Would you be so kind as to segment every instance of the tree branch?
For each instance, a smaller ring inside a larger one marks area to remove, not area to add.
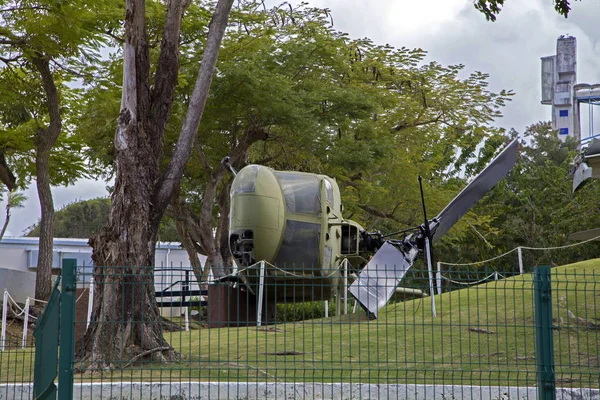
[[[49,152],[59,136],[62,126],[62,119],[61,121],[58,93],[49,65],[49,60],[41,55],[36,55],[32,60],[32,62],[36,67],[40,73],[42,80],[43,87],[47,97],[47,106],[50,118],[50,122],[48,128],[46,129],[39,130],[38,137],[38,151],[45,152]]]
[[[13,58],[5,58],[0,56],[0,61],[4,62],[8,67],[9,63],[17,61],[23,57],[21,56],[16,56]]]
[[[233,0],[219,0],[209,26],[209,33],[206,48],[201,62],[201,66],[192,95],[185,120],[172,156],[160,182],[154,203],[155,207],[155,216],[159,221],[167,207],[175,189],[179,184],[186,164],[189,158],[200,123],[208,96],[219,52],[220,47],[227,23]]]
[[[113,34],[111,30],[108,30],[104,32],[106,34],[117,42],[123,44],[125,40],[124,39],[123,37],[118,36],[114,34]]]
[[[6,162],[4,154],[0,152],[0,181],[5,184],[10,192],[16,188],[16,179]]]
[[[155,78],[155,86],[151,93],[152,124],[154,132],[156,145],[155,150],[158,158],[163,147],[157,144],[163,144],[162,136],[163,137],[172,106],[175,89],[178,81],[179,63],[179,41],[181,26],[181,21],[186,8],[189,4],[189,0],[168,0],[167,5],[167,14],[162,37],[161,48]]]
[[[197,154],[201,161],[206,173],[210,176],[212,174],[213,170],[209,163],[208,162],[205,154],[201,147],[200,143],[197,141],[195,141],[194,146]]]
[[[374,207],[369,205],[362,204],[358,204],[358,208],[359,207],[371,215],[383,218],[392,220],[399,223],[405,224],[405,221],[403,221],[399,219],[392,213],[388,213],[378,210]]]
[[[405,129],[426,125],[433,123],[439,122],[443,115],[443,113],[439,113],[436,117],[427,120],[414,122],[412,123],[403,122],[393,127],[392,130],[394,132],[398,132]]]

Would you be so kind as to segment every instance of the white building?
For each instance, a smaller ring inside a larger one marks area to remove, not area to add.
[[[38,247],[39,238],[34,237],[4,237],[0,242],[0,290],[7,289],[12,297],[18,302],[24,303],[27,297],[33,298],[35,291],[35,273],[37,269]],[[187,277],[195,281],[191,268],[187,252],[176,242],[157,242],[155,257],[155,283],[157,291],[170,287],[175,290],[181,287],[177,282],[183,280]],[[60,238],[54,238],[54,245],[53,269],[57,273],[61,267],[63,259],[77,259],[78,273],[84,278],[79,281],[88,281],[93,271],[92,250],[88,245],[88,239]],[[200,260],[203,264],[207,257],[199,255]]]

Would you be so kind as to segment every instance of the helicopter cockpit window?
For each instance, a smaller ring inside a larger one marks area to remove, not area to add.
[[[333,187],[331,183],[328,179],[324,179],[326,191],[326,195],[327,201],[329,204],[333,205]]]
[[[241,170],[236,176],[232,185],[231,191],[231,195],[239,193],[251,193],[255,191],[256,180],[257,176],[260,166],[256,165],[249,165]]]
[[[310,270],[318,267],[320,232],[321,226],[319,224],[288,220],[286,223],[286,227],[282,243],[277,257],[275,261],[276,266],[281,268],[286,267],[286,270],[293,269],[300,271],[305,269]]]
[[[278,178],[284,194],[287,211],[291,213],[304,214],[311,214],[316,215],[320,214],[321,210],[320,191],[318,178],[314,175],[282,172],[275,173]]]
[[[358,228],[354,226],[350,225],[342,225],[342,241],[341,254],[356,254],[358,250]]]

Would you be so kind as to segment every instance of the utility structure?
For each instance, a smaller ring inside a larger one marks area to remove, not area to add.
[[[568,137],[572,137],[583,144],[594,137],[594,106],[600,105],[600,84],[577,83],[577,43],[575,37],[561,35],[557,40],[556,55],[541,57],[541,104],[552,106],[552,127],[558,131],[558,137],[563,141]],[[584,121],[587,126],[588,133],[582,138],[581,103],[588,105],[588,120]]]

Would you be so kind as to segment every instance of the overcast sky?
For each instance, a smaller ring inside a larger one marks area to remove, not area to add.
[[[465,64],[467,72],[478,71],[489,73],[490,90],[512,89],[516,94],[504,111],[504,117],[496,122],[498,126],[515,129],[521,133],[529,124],[550,119],[550,107],[540,105],[540,57],[555,54],[557,36],[568,34],[577,37],[578,53],[578,83],[600,83],[600,0],[571,1],[573,8],[567,20],[554,12],[552,0],[507,0],[505,7],[494,23],[486,21],[483,15],[475,10],[470,0],[308,0],[311,5],[331,9],[335,28],[356,37],[368,37],[378,44],[389,44],[395,47],[422,48],[428,52],[428,61],[436,61],[443,64]],[[69,188],[55,188],[53,192],[56,209],[75,201],[107,196],[106,183],[84,180]],[[35,184],[26,193],[29,199],[24,209],[14,210],[6,236],[20,236],[25,229],[39,220],[40,213]],[[582,118],[586,117],[586,110],[582,110]],[[582,131],[582,138],[589,134]],[[270,0],[267,4],[278,4]],[[600,109],[595,112],[600,116]]]

